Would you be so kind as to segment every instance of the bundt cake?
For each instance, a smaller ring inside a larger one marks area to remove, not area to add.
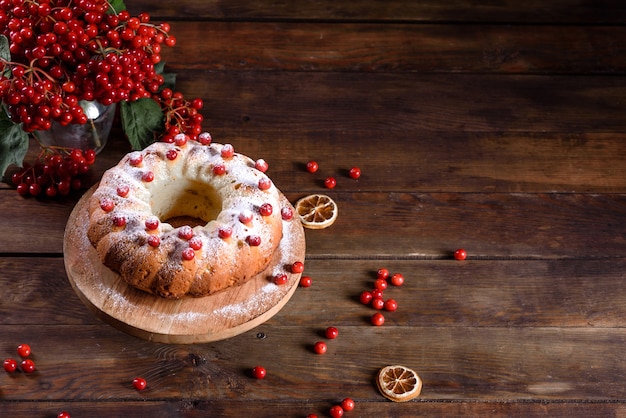
[[[143,150],[129,153],[114,167],[106,171],[87,205],[89,214],[88,237],[103,264],[120,275],[127,283],[137,288],[166,298],[201,297],[244,283],[267,267],[282,238],[282,213],[289,212],[289,208],[281,208],[281,194],[264,172],[267,166],[262,160],[256,162],[245,156],[234,152],[232,145],[211,143],[205,139],[205,144],[178,136],[175,143],[154,143]]]

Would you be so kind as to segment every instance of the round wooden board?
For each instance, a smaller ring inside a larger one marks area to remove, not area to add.
[[[94,185],[80,200],[72,211],[65,230],[64,241],[64,261],[69,280],[80,299],[104,321],[125,332],[149,341],[184,344],[208,342],[226,339],[247,331],[266,321],[274,315],[286,304],[297,288],[301,274],[294,274],[287,268],[295,261],[303,261],[305,254],[305,236],[301,223],[295,216],[289,221],[283,222],[283,239],[268,268],[243,285],[222,291],[205,297],[170,300],[146,293],[126,284],[121,277],[102,264],[96,252],[87,238],[88,221],[87,200],[94,193]],[[282,271],[289,276],[288,284],[279,286],[273,284],[272,277]],[[287,199],[282,195],[283,205],[290,205]]]

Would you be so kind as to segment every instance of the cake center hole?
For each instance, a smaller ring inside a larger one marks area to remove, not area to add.
[[[188,180],[178,180],[168,185],[165,185],[159,189],[158,193],[153,193],[152,200],[152,209],[154,214],[163,222],[171,224],[174,228],[186,225],[193,227],[200,225],[205,225],[211,221],[216,219],[222,209],[222,202],[216,192],[211,186],[194,181]]]

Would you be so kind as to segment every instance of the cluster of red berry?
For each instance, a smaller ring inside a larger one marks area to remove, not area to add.
[[[316,173],[319,168],[319,164],[315,161],[311,160],[306,163],[306,168],[308,172],[312,173]],[[348,172],[349,177],[356,180],[360,178],[361,174],[361,169],[355,166],[351,168]],[[337,181],[335,177],[329,176],[324,179],[324,186],[329,189],[336,187]]]
[[[370,291],[363,291],[360,296],[361,303],[368,305],[377,310],[381,310],[383,309],[389,312],[397,311],[398,306],[397,302],[394,299],[390,298],[386,300],[383,298],[384,292],[390,284],[397,287],[404,285],[404,276],[400,273],[390,274],[389,270],[385,268],[382,268],[377,271],[376,278],[374,282],[374,289]],[[372,316],[371,321],[373,325],[379,326],[384,324],[385,318],[383,314],[378,312]]]
[[[95,161],[96,155],[93,150],[82,151],[78,149],[48,148],[43,148],[34,165],[26,165],[12,175],[12,181],[21,196],[44,196],[51,197],[68,195],[73,190],[81,188],[81,175],[84,175]]]
[[[29,358],[31,354],[31,347],[27,344],[20,344],[17,348],[18,355],[22,358],[21,365],[21,369],[23,373],[29,374],[34,372],[36,368],[33,360]],[[18,370],[18,363],[14,358],[8,358],[4,360],[3,366],[4,365],[5,372],[12,373]]]
[[[50,129],[53,119],[64,125],[71,123],[84,124],[88,119],[79,104],[79,100],[96,100],[106,105],[123,101],[134,101],[155,94],[164,82],[163,75],[157,73],[155,66],[161,59],[161,45],[173,46],[177,40],[169,34],[170,27],[168,23],[152,24],[146,12],[132,17],[128,11],[112,12],[110,3],[106,0],[0,0],[0,32],[8,38],[11,60],[3,62],[0,83],[0,96],[7,106],[13,120],[22,123],[25,132]]]
[[[153,94],[152,98],[159,103],[164,114],[165,120],[165,130],[160,139],[162,142],[175,143],[175,137],[180,134],[185,134],[191,139],[198,140],[202,142],[199,137],[202,132],[203,115],[199,112],[203,106],[203,100],[198,97],[190,101],[185,99],[182,93],[173,91],[169,88],[164,88],[159,92]]]

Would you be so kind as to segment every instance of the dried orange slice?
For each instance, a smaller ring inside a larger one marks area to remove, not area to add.
[[[380,369],[377,376],[377,386],[382,395],[395,402],[404,402],[409,401],[415,398],[420,394],[422,387],[422,381],[415,371],[407,367],[399,365],[391,365]]]
[[[314,194],[302,198],[296,202],[295,207],[296,213],[300,219],[304,227],[311,229],[321,229],[329,227],[335,222],[338,213],[338,209],[336,204],[329,196],[320,194]]]

